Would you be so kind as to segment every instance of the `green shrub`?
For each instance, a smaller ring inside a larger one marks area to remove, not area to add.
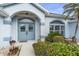
[[[63,36],[64,38],[64,36],[56,32],[52,32],[54,33],[49,33],[47,37],[45,39],[46,41],[53,42],[54,35],[55,36]]]
[[[49,43],[45,42],[37,42],[39,43],[34,43],[33,46],[35,53],[35,55],[40,56],[79,56],[79,46],[75,44],[69,44],[58,42],[53,42],[55,43],[47,42]]]
[[[71,44],[72,41],[70,40],[66,40],[65,38],[65,43],[70,44]]]
[[[35,53],[35,55],[39,56],[43,56],[46,55],[45,47],[45,43],[43,42],[37,42],[39,43],[34,43],[33,46]]]
[[[70,44],[77,44],[77,42],[72,40],[65,40],[65,43]]]
[[[63,36],[54,36],[53,38],[53,42],[64,42],[65,40]]]
[[[62,43],[58,42],[60,43],[55,42],[55,43],[50,44],[47,49],[47,55],[50,56],[79,56],[79,47],[77,45],[73,45]]]

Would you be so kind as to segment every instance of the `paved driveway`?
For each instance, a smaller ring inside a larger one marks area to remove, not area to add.
[[[25,42],[19,43],[22,44],[22,48],[21,49],[19,57],[20,56],[35,56],[34,51],[32,45],[32,44],[36,42],[34,41],[29,41]]]

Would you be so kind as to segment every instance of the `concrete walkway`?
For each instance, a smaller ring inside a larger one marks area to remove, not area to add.
[[[19,43],[23,46],[22,47],[20,53],[19,57],[20,56],[35,56],[33,47],[32,46],[33,43],[35,43],[35,41],[28,41],[26,42]]]

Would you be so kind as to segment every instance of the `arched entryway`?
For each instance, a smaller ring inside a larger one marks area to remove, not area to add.
[[[31,12],[25,11],[19,11],[21,12],[17,12],[11,16],[12,20],[12,25],[13,29],[12,29],[16,34],[17,35],[12,34],[14,35],[13,38],[14,40],[14,37],[17,37],[15,39],[18,39],[18,41],[24,41],[31,40],[40,39],[40,21],[38,17],[38,16]]]

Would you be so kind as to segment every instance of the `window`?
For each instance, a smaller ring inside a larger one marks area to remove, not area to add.
[[[29,25],[29,31],[33,31],[33,25],[31,25],[33,24]]]
[[[20,30],[21,32],[25,32],[25,25],[24,25],[20,27]]]
[[[64,23],[60,21],[54,21],[50,23],[50,32],[57,32],[63,35],[64,35],[65,30]]]
[[[60,30],[58,29],[60,28],[58,24],[56,27],[55,25],[55,30]]]

